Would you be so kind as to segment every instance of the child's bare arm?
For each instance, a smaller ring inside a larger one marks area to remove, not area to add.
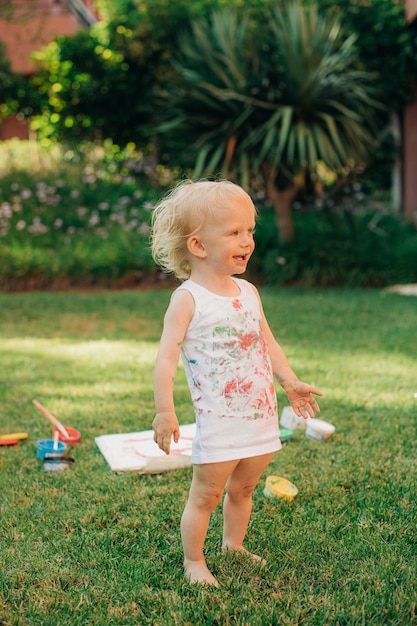
[[[194,302],[190,293],[184,290],[174,293],[164,319],[164,326],[154,370],[154,392],[156,415],[152,425],[154,432],[154,439],[158,445],[167,455],[170,451],[172,437],[176,443],[179,439],[180,431],[174,405],[174,382],[182,343],[193,313]]]
[[[260,303],[262,315],[262,326],[264,335],[267,342],[274,375],[277,380],[286,393],[291,404],[296,414],[305,418],[312,417],[320,411],[318,403],[312,394],[322,396],[322,392],[310,385],[299,380],[289,364],[287,359],[283,350],[276,340],[271,330],[264,314],[262,304],[260,300],[259,295],[256,290]]]

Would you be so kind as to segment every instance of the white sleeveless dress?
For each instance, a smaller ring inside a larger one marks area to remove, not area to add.
[[[280,449],[277,403],[271,364],[267,345],[261,329],[261,313],[258,300],[251,285],[243,279],[233,278],[240,289],[240,295],[232,297],[220,296],[187,279],[178,289],[190,291],[195,303],[195,311],[182,346],[181,355],[196,415],[196,435],[194,439],[191,459],[193,464],[209,463],[247,458],[274,452]]]

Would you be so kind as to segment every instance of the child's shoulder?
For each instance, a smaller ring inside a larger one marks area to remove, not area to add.
[[[186,279],[188,280],[183,281],[174,291],[172,295],[179,293],[183,294],[189,292],[187,293],[191,293],[193,292],[195,283],[190,279]]]
[[[234,281],[238,284],[241,289],[244,290],[248,291],[252,293],[258,293],[257,289],[254,284],[247,280],[242,278],[234,277],[233,276]]]
[[[182,287],[180,285],[171,295],[170,302],[167,311],[174,315],[179,315],[185,317],[189,316],[190,320],[195,310],[195,302],[194,298],[192,294],[189,290],[180,288]]]

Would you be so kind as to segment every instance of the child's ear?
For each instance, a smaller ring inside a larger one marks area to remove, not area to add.
[[[191,236],[187,241],[187,247],[190,253],[195,256],[201,258],[205,258],[207,255],[205,248],[199,236]]]

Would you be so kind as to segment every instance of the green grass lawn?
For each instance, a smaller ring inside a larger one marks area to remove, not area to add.
[[[220,508],[213,514],[207,541],[207,562],[222,586],[216,590],[187,585],[182,576],[179,522],[188,491],[192,470],[184,469],[159,475],[113,474],[93,441],[97,435],[149,429],[153,418],[152,370],[169,291],[134,292],[0,294],[0,434],[26,430],[30,437],[17,446],[0,448],[1,518],[0,565],[0,625],[70,625],[296,625],[417,625],[416,461],[417,373],[417,299],[376,290],[261,290],[269,322],[298,375],[323,390],[321,418],[336,425],[336,433],[326,443],[310,440],[300,433],[278,453],[256,490],[246,547],[266,558],[268,564],[262,571],[244,559],[220,553],[222,516]],[[70,451],[76,462],[70,472],[46,473],[37,457],[36,441],[50,436],[50,424],[31,404],[35,397],[66,424],[82,431],[82,441]],[[280,474],[296,484],[300,493],[291,503],[280,503],[263,496],[264,478],[269,474]],[[182,368],[176,384],[177,410],[182,424],[194,419]],[[287,402],[282,390],[277,390],[281,409]]]

